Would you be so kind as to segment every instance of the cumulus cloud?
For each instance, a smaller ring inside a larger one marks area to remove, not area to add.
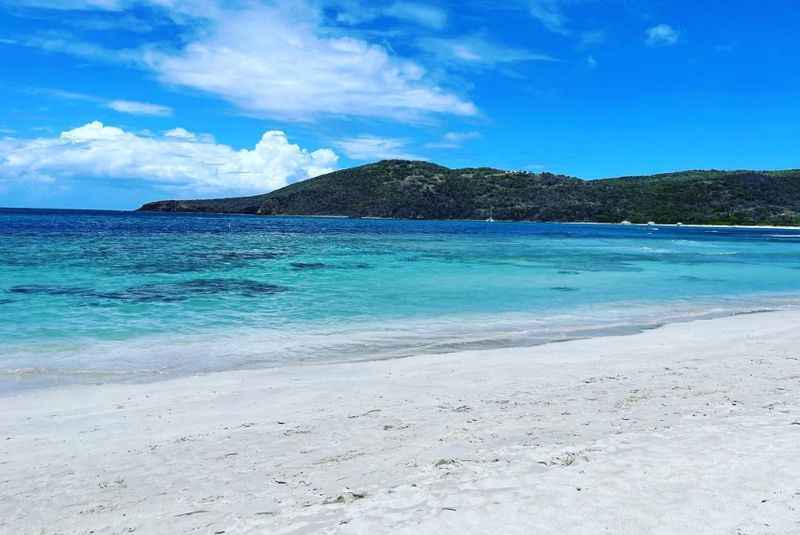
[[[289,142],[285,133],[278,131],[266,131],[254,148],[238,150],[179,128],[168,131],[162,136],[147,136],[130,132],[94,121],[51,138],[23,139],[6,138],[0,141],[0,181],[56,181],[60,178],[91,178],[140,180],[187,192],[208,193],[236,193],[269,191],[295,181],[335,170],[338,158],[331,149],[322,149],[311,152]]]
[[[192,88],[216,95],[233,103],[249,114],[293,120],[306,120],[321,115],[359,116],[401,119],[419,119],[430,114],[442,114],[468,116],[478,114],[473,103],[432,83],[421,66],[390,54],[386,48],[359,39],[329,35],[324,32],[317,17],[304,8],[290,10],[273,7],[259,7],[244,11],[230,11],[214,21],[206,32],[199,33],[178,51],[147,51],[143,60],[165,83]]]
[[[677,43],[680,37],[680,32],[666,24],[659,24],[646,30],[645,35],[645,41],[648,46],[664,46],[673,45]]]
[[[105,105],[109,108],[122,113],[137,115],[160,116],[171,116],[173,112],[170,107],[149,103],[135,101],[121,100],[112,100]]]
[[[407,160],[424,160],[425,158],[406,152],[407,141],[402,139],[394,138],[387,138],[369,135],[361,135],[356,137],[341,139],[333,144],[350,158],[357,160],[403,159]]]

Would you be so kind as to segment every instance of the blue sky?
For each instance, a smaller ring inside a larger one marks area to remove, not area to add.
[[[226,196],[264,192],[323,172],[385,158],[423,158],[452,167],[483,166],[553,172],[588,178],[652,173],[692,168],[798,168],[800,49],[796,41],[800,12],[793,1],[541,0],[465,0],[456,2],[333,0],[255,1],[181,0],[0,0],[0,99],[0,206],[133,208],[146,201],[165,198]]]

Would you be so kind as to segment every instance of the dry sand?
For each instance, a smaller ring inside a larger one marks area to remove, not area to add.
[[[219,373],[148,384],[81,386],[26,392],[0,400],[0,533],[65,534],[405,533],[410,534],[799,534],[800,525],[800,312],[777,312],[675,324],[636,335],[588,339],[531,348],[473,352],[382,361]]]

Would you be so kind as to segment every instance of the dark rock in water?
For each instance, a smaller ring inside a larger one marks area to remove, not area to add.
[[[551,287],[550,290],[562,292],[571,292],[578,291],[578,289],[573,287],[563,286],[557,286],[555,287]]]
[[[200,279],[179,283],[180,287],[188,290],[193,293],[207,294],[226,293],[235,293],[249,297],[254,297],[286,291],[287,287],[246,279],[234,279],[212,278],[210,279]]]
[[[14,286],[7,291],[11,293],[33,295],[68,296],[90,296],[94,295],[94,291],[90,288],[44,285],[35,284],[31,285],[26,285]]]
[[[234,294],[245,297],[260,297],[285,291],[286,287],[245,279],[208,278],[165,284],[151,284],[130,288],[123,293],[122,299],[128,299],[136,301],[154,301],[169,302],[182,301],[193,297],[223,294]]]
[[[260,297],[285,291],[286,287],[245,279],[208,278],[210,279],[197,279],[172,283],[154,283],[131,287],[122,290],[112,291],[98,291],[94,289],[85,287],[69,287],[42,285],[15,286],[8,290],[10,293],[33,294],[39,294],[53,296],[66,296],[98,300],[110,300],[138,302],[179,302],[193,297],[223,294],[234,294],[245,297]]]
[[[297,270],[314,269],[323,269],[329,267],[323,263],[313,263],[295,262],[290,264],[293,268]]]
[[[139,273],[150,274],[160,273],[169,274],[174,274],[209,270],[215,267],[236,267],[245,266],[253,262],[275,259],[281,255],[272,252],[264,251],[204,251],[193,252],[180,256],[151,256],[130,266],[121,266],[125,270],[131,270]]]

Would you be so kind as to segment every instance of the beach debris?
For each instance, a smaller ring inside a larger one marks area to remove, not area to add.
[[[450,459],[443,458],[441,459],[440,459],[434,463],[434,467],[439,467],[443,466],[459,464],[459,461],[455,459],[450,458]]]
[[[326,499],[323,503],[324,505],[335,504],[344,504],[351,503],[358,500],[366,497],[366,493],[362,492],[345,491],[345,492],[335,498],[331,499],[332,498]]]
[[[208,511],[209,510],[197,509],[199,510],[195,510],[175,515],[176,519],[178,517],[185,517],[192,516],[198,514],[207,513]]]
[[[447,404],[437,405],[437,408],[443,411],[449,411],[461,413],[470,412],[472,409],[469,405],[460,405],[456,407],[452,407],[452,406]]]
[[[457,509],[453,507],[442,507],[441,509],[444,511],[457,511]]]
[[[300,426],[294,427],[296,428],[286,430],[282,434],[287,437],[293,435],[307,434],[311,433],[311,429],[306,429]]]
[[[538,464],[546,466],[570,466],[580,461],[588,462],[589,460],[588,456],[581,454],[581,452],[576,452],[568,451],[560,455],[555,456],[546,461],[538,461]]]
[[[365,412],[365,413],[354,415],[349,415],[348,418],[350,419],[354,419],[370,415],[371,414],[377,413],[382,411],[379,409],[372,409]]]

